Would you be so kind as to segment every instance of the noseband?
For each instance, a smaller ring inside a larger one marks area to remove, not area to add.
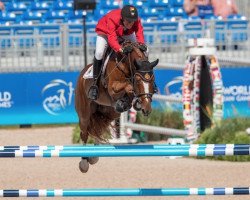
[[[135,78],[136,76],[140,76],[140,78],[141,78],[143,82],[149,83],[154,77],[154,73],[153,75],[152,71],[138,71],[134,74],[133,79],[133,87],[135,83]],[[145,93],[134,94],[135,96],[135,97],[139,103],[142,103],[142,99],[148,98],[152,103],[152,97],[154,93],[147,93],[143,92]]]

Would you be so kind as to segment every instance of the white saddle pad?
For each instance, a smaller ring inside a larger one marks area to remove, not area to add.
[[[93,65],[91,65],[87,71],[83,74],[83,78],[85,79],[89,79],[93,78]]]
[[[87,71],[83,74],[83,78],[85,79],[89,79],[93,78],[93,64],[92,64]],[[109,59],[112,52],[112,50],[109,55],[107,57],[104,63],[102,71],[102,75],[103,75],[106,69],[107,64]]]

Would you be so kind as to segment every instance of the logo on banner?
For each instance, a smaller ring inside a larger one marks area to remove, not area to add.
[[[250,100],[250,85],[231,85],[233,86],[225,87],[224,90],[224,101],[227,102],[234,102],[234,101],[238,102],[242,102],[244,101],[249,102]]]
[[[183,79],[183,77],[182,76],[179,76],[175,77],[165,85],[164,90],[166,95],[168,95],[170,97],[177,98],[181,98],[182,96],[181,90]],[[166,106],[172,109],[180,109],[182,108],[180,104],[178,103],[171,103],[166,101]]]
[[[74,90],[72,82],[68,82],[68,83],[63,80],[59,79],[54,79],[56,80],[53,80],[43,88],[42,93],[43,96],[45,97],[43,101],[43,108],[49,113],[53,115],[57,115],[59,114],[68,108],[72,103],[72,101]]]
[[[10,92],[6,91],[2,92],[0,92],[0,108],[11,108],[11,107],[13,103],[13,101],[11,101],[12,97]]]

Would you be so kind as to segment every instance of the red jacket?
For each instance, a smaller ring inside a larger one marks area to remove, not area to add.
[[[121,16],[121,9],[117,9],[110,12],[101,18],[98,23],[96,27],[96,33],[100,35],[106,35],[108,39],[109,46],[117,52],[118,52],[121,47],[121,46],[118,42],[118,36],[129,35],[135,32],[136,36],[138,42],[143,43],[144,43],[143,27],[142,26],[140,18],[134,23],[131,29],[124,31],[124,27],[122,23]]]

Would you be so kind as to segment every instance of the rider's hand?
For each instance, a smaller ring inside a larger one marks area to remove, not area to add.
[[[146,52],[147,50],[147,46],[145,44],[141,43],[139,43],[139,48],[142,52]]]
[[[127,55],[132,52],[133,48],[132,46],[126,46],[122,48],[122,52],[123,54]]]

